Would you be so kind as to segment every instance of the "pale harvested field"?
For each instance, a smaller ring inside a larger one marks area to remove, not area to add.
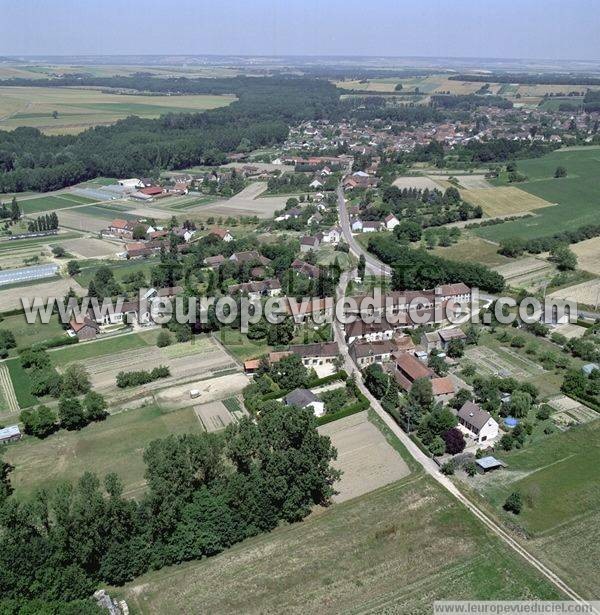
[[[363,83],[359,80],[340,81],[335,83],[336,86],[342,89],[369,91],[378,92],[394,92],[397,83],[400,82],[400,79],[374,79],[367,82],[368,83]]]
[[[80,296],[84,295],[84,290],[74,279],[60,279],[55,281],[45,282],[41,282],[38,284],[12,288],[4,289],[0,292],[0,312],[22,308],[21,298],[27,298],[31,302],[36,297],[40,297],[45,300],[50,297],[63,298],[71,288]]]
[[[59,226],[86,232],[99,232],[107,227],[107,220],[100,218],[86,215],[80,212],[79,208],[60,209],[59,216]],[[115,218],[118,218],[118,212],[115,212]]]
[[[578,261],[578,268],[600,276],[600,237],[595,237],[570,246],[571,250],[577,255]]]
[[[551,206],[552,204],[545,200],[514,187],[509,186],[507,187],[498,187],[481,189],[465,190],[460,190],[461,195],[464,200],[475,206],[481,206],[485,214],[491,217],[506,215],[512,215],[530,211],[537,209]]]
[[[527,257],[513,262],[494,267],[493,268],[496,272],[500,273],[507,281],[524,276],[532,273],[551,269],[551,265],[547,261],[533,257]]]
[[[457,179],[461,187],[467,190],[477,190],[492,189],[495,187],[486,180],[484,175],[454,175],[455,179]]]
[[[290,195],[273,196],[258,198],[267,188],[267,184],[263,182],[254,182],[239,193],[228,200],[212,205],[203,205],[186,209],[186,212],[200,214],[207,216],[231,216],[235,217],[246,216],[257,216],[260,218],[267,218],[272,217],[275,211],[283,209],[287,200]]]
[[[392,184],[400,189],[409,188],[414,188],[422,190],[427,189],[432,190],[437,189],[441,189],[441,185],[429,177],[421,176],[409,177],[398,177]]]
[[[565,288],[554,292],[549,295],[551,298],[564,299],[570,299],[586,305],[595,306],[600,302],[600,278]]]
[[[330,436],[333,446],[338,450],[338,458],[332,465],[343,472],[341,479],[336,485],[338,493],[333,500],[337,502],[348,500],[398,480],[408,475],[410,471],[405,462],[386,440],[380,431],[368,419],[367,412],[362,412],[319,427],[319,434]]]
[[[150,205],[146,205],[132,201],[128,201],[129,208],[126,213],[144,218],[151,217],[149,218],[164,219],[170,218],[173,214],[173,211],[167,211],[160,208],[160,200]]]
[[[236,420],[221,401],[214,401],[196,406],[194,406],[195,414],[202,425],[207,432],[213,432],[222,430]]]
[[[164,348],[152,347],[129,350],[113,354],[87,359],[82,362],[89,372],[93,388],[104,393],[128,392],[132,389],[116,390],[115,382],[118,372],[149,370],[160,365],[168,366],[171,371],[171,376],[143,385],[143,392],[156,390],[183,381],[203,377],[209,377],[214,371],[236,367],[232,359],[211,340],[207,340],[201,344],[178,344]]]
[[[542,97],[547,93],[557,94],[564,93],[566,94],[571,91],[577,91],[584,92],[588,89],[598,89],[598,86],[574,85],[534,84],[520,84],[517,89],[517,92],[523,97]]]
[[[122,244],[116,244],[111,242],[88,237],[88,238],[75,239],[66,241],[59,244],[66,250],[75,256],[86,258],[99,258],[105,256],[113,256],[123,250]]]
[[[154,394],[156,402],[168,408],[173,408],[189,406],[190,402],[193,401],[205,403],[226,398],[239,393],[250,383],[250,379],[241,371],[229,373],[227,375],[211,377],[213,373],[209,371],[197,375],[200,379],[178,386],[171,386]],[[189,393],[192,388],[200,391],[199,399],[191,400]],[[226,365],[225,370],[230,368]]]
[[[235,100],[235,96],[205,95],[175,96],[150,96],[109,93],[95,89],[39,87],[0,87],[0,129],[11,130],[19,126],[35,127],[48,134],[70,134],[80,132],[92,126],[111,124],[132,115],[147,118],[155,118],[170,112],[195,112],[227,105]],[[55,120],[52,115],[55,110],[59,114]]]

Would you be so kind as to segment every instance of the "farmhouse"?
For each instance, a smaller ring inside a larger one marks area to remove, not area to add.
[[[421,378],[433,379],[435,374],[432,370],[410,354],[400,354],[395,357],[396,367],[394,374],[395,378],[398,383],[404,390],[409,391],[414,381]]]
[[[452,300],[464,303],[471,301],[471,290],[465,283],[457,283],[453,284],[449,284],[441,285],[435,288],[435,293],[440,300]]]
[[[319,267],[308,263],[299,259],[296,259],[292,262],[291,267],[296,273],[305,275],[310,278],[314,278],[318,277],[319,273]]]
[[[389,214],[389,215],[385,217],[384,221],[386,229],[391,231],[397,226],[401,223],[399,221],[394,214]]]
[[[228,291],[228,295],[246,294],[252,299],[269,296],[269,297],[278,296],[281,292],[281,284],[277,278],[274,278],[261,281],[252,281],[245,283],[229,286]]]
[[[108,233],[112,235],[127,238],[133,238],[133,231],[135,227],[135,223],[134,222],[121,219],[114,219],[109,225],[107,229]]]
[[[449,401],[454,395],[456,391],[453,381],[449,376],[445,376],[431,379],[432,393],[436,401],[442,403]]]
[[[0,430],[0,444],[4,444],[21,439],[22,435],[20,429],[18,425],[14,425],[1,429]]]
[[[327,319],[332,317],[334,312],[334,302],[332,298],[318,298],[299,301],[292,297],[285,297],[283,307],[287,314],[292,316],[296,324],[300,324],[309,319],[317,321],[323,322]]]
[[[475,402],[467,401],[460,409],[457,414],[459,424],[467,434],[474,439],[480,444],[494,439],[498,436],[499,430],[498,424],[488,411],[481,409]]]
[[[214,235],[223,241],[229,243],[227,242],[233,241],[234,237],[233,236],[228,229],[214,228],[210,233],[210,235]]]
[[[465,333],[459,328],[454,328],[452,329],[442,329],[438,331],[439,338],[440,338],[443,350],[447,350],[448,347],[451,341],[456,340],[463,342],[465,341],[467,337]]]
[[[296,406],[304,409],[305,408],[310,407],[318,418],[324,414],[324,402],[318,399],[316,395],[307,389],[295,389],[284,397],[284,403],[289,406]]]
[[[212,269],[216,269],[227,259],[222,255],[215,255],[217,256],[206,257],[204,260],[204,264],[208,267]]]
[[[441,350],[442,346],[442,342],[439,335],[437,331],[427,332],[423,333],[421,337],[420,344],[423,348],[428,354],[435,350]]]
[[[317,343],[298,345],[291,345],[289,348],[292,353],[297,355],[302,359],[302,363],[307,367],[327,365],[332,364],[334,360],[339,354],[339,348],[337,342],[322,342]]]
[[[70,328],[80,341],[95,339],[99,331],[98,324],[86,316],[81,324],[74,319],[72,319],[69,323]]]
[[[269,265],[271,261],[267,258],[263,256],[258,252],[254,250],[246,251],[234,253],[228,259],[240,263],[261,264],[265,266]]]
[[[315,236],[303,236],[300,241],[300,252],[308,252],[314,250],[318,248],[320,244],[319,238]]]
[[[358,340],[363,340],[371,342],[381,340],[390,340],[398,326],[398,323],[391,323],[385,318],[381,318],[379,322],[368,323],[361,319],[358,319],[353,322],[349,323],[345,326],[345,336],[349,344],[351,344]]]
[[[388,340],[373,341],[357,341],[350,346],[350,355],[354,361],[361,369],[373,363],[383,363],[389,361],[394,350],[395,346],[392,341]]]

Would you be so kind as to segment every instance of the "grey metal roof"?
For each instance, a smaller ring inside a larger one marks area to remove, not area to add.
[[[492,456],[487,456],[476,460],[476,464],[484,469],[491,469],[499,467],[505,467],[505,464],[501,461]]]
[[[291,405],[298,406],[302,408],[315,401],[318,401],[318,399],[314,393],[307,389],[296,389],[284,397],[286,405]]]
[[[21,434],[20,430],[18,425],[13,425],[2,429],[0,429],[0,440],[8,439]]]

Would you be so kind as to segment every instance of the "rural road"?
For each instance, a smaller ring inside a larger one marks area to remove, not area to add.
[[[343,192],[343,188],[339,186],[337,191],[338,205],[338,213],[340,225],[342,229],[344,237],[352,253],[358,258],[361,254],[365,256],[366,267],[372,274],[388,276],[392,276],[392,269],[380,261],[370,253],[363,249],[353,236],[351,230],[349,216],[347,210]]]
[[[356,373],[357,386],[369,401],[373,409],[387,426],[398,438],[407,450],[429,475],[482,522],[486,527],[515,551],[565,595],[576,602],[586,602],[583,598],[555,573],[527,550],[505,530],[465,496],[449,478],[441,473],[436,463],[422,451],[388,414],[365,386],[357,368],[350,357],[344,333],[339,322],[334,319],[334,338],[338,344],[340,353],[344,360],[344,368],[348,374]],[[338,204],[341,224],[351,251],[357,255],[364,253],[362,249],[353,239],[350,230],[348,217],[341,187],[338,191]],[[367,265],[371,271],[375,269],[379,274],[390,275],[391,269],[369,254]],[[345,297],[347,284],[352,272],[343,272],[337,290],[337,299]]]

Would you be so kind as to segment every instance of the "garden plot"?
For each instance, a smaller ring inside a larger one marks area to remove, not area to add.
[[[398,480],[408,475],[410,471],[405,462],[386,440],[382,433],[368,419],[367,412],[362,412],[330,423],[319,428],[319,433],[330,437],[333,445],[338,451],[337,460],[331,464],[343,472],[341,479],[334,486],[339,493],[333,498],[336,503],[351,499]]]
[[[586,423],[598,419],[598,413],[568,396],[563,395],[550,400],[547,403],[556,411],[551,417],[557,426],[562,429],[566,429],[572,426]]]
[[[194,406],[194,410],[199,421],[207,432],[213,432],[222,430],[235,420],[234,416],[229,411],[221,401],[214,401],[203,404]]]
[[[88,258],[98,258],[110,256],[115,256],[118,252],[122,252],[123,248],[122,244],[117,244],[106,241],[88,237],[88,238],[75,239],[64,242],[60,244],[66,251],[77,257]]]
[[[469,348],[464,355],[476,366],[477,370],[486,375],[494,375],[504,377],[527,378],[544,370],[541,366],[519,355],[515,352],[508,348],[504,348],[500,351],[496,351],[486,347]]]
[[[440,185],[430,177],[420,176],[415,176],[413,177],[408,176],[397,178],[392,184],[400,189],[405,189],[415,188],[421,190],[429,189],[430,190],[440,189]]]
[[[133,371],[150,370],[161,365],[168,366],[172,376],[144,385],[144,390],[157,390],[184,381],[190,381],[203,377],[209,377],[213,372],[233,367],[232,359],[215,344],[208,339],[206,344],[179,344],[163,348],[151,347],[141,349],[134,349],[84,360],[83,364],[89,372],[93,388],[99,391],[114,393],[117,374],[121,371]]]

